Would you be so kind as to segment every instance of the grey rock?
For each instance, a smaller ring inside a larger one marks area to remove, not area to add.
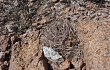
[[[83,7],[78,7],[78,10],[80,11],[84,11],[87,10]]]
[[[12,33],[13,32],[17,32],[18,27],[14,25],[6,25],[5,27],[8,31],[8,32]]]
[[[56,3],[55,6],[56,9],[59,10],[63,9],[66,5],[64,5],[60,3]]]
[[[99,17],[97,15],[94,19],[93,17],[93,21],[95,22],[99,20]]]
[[[96,17],[96,15],[95,14],[91,14],[90,17],[92,19]]]
[[[73,21],[77,21],[77,20],[79,17],[79,15],[74,15],[72,18]]]
[[[8,31],[9,32],[13,32],[12,27],[12,25],[6,25],[6,27]]]
[[[49,0],[52,2],[57,2],[59,0]]]
[[[4,65],[7,65],[8,67],[8,62],[6,61],[4,61]]]
[[[18,6],[18,2],[19,1],[15,0],[14,5],[17,6]]]
[[[110,51],[106,52],[104,56],[109,56],[110,58]]]
[[[0,52],[0,60],[1,60],[5,58],[5,52]]]
[[[10,5],[4,5],[5,11],[5,12],[9,13],[9,12],[13,7]]]
[[[88,11],[86,15],[89,16],[91,16],[89,15],[96,13],[93,11]]]
[[[110,15],[106,13],[102,13],[102,17],[105,18],[109,16]]]

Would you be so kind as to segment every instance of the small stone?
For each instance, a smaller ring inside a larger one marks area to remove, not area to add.
[[[38,70],[45,70],[45,67],[43,61],[39,61],[38,66]],[[47,67],[46,66],[46,68],[47,68]]]
[[[18,27],[13,25],[7,25],[5,26],[8,31],[8,32],[12,33],[13,32],[17,32]]]
[[[58,0],[50,0],[50,2],[56,3]]]
[[[95,14],[91,14],[90,17],[91,19],[95,18],[96,15]]]
[[[58,0],[51,0],[51,2],[56,3],[54,2],[58,2]]]
[[[109,16],[107,13],[102,13],[102,17],[105,18]]]
[[[96,17],[95,16],[93,20],[94,22],[99,20],[99,17],[97,16]]]
[[[64,8],[65,7],[67,6],[60,3],[56,3],[54,7],[55,7],[56,10],[60,10]]]
[[[100,11],[99,13],[97,13],[98,16],[102,16],[101,15]]]
[[[69,7],[68,6],[65,10],[65,13],[69,12],[71,8]]]
[[[8,62],[6,61],[4,61],[4,65],[7,65],[8,67]]]
[[[52,49],[53,48],[48,47],[44,46],[46,47],[43,47],[44,56],[49,60],[56,63],[60,63],[64,61],[64,60],[60,54]]]
[[[14,5],[17,6],[18,6],[18,2],[19,1],[15,0]]]
[[[28,0],[31,2],[37,1],[35,0]]]
[[[43,18],[40,22],[41,24],[46,23],[50,21],[50,19],[45,17],[46,18]]]
[[[0,60],[3,60],[5,57],[5,52],[0,52]]]
[[[87,14],[85,15],[89,16],[91,16],[89,15],[96,13],[93,11],[87,11]]]
[[[72,17],[73,22],[74,21],[78,21],[77,20],[79,17],[79,15],[74,15],[74,17]]]
[[[110,51],[108,52],[107,52],[103,55],[106,56],[110,57]]]
[[[79,7],[78,10],[81,11],[85,11],[85,8],[83,7]]]
[[[76,70],[79,70],[82,64],[83,64],[82,60],[78,60],[78,61],[74,59],[72,59],[71,63],[73,64]]]
[[[6,27],[8,31],[9,32],[13,32],[12,27],[11,29],[12,25],[6,25]]]
[[[37,26],[39,24],[35,23],[32,23],[32,26]]]

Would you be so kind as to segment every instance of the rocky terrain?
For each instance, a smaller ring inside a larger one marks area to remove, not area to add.
[[[110,0],[0,0],[0,70],[110,70]]]

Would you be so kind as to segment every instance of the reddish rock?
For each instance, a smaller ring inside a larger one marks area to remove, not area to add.
[[[80,28],[78,29],[80,29],[79,33],[79,37],[81,41],[82,41],[84,46],[83,45],[84,49],[84,58],[86,65],[86,70],[109,70],[110,68],[110,59],[109,55],[105,54],[108,52],[109,52],[110,48],[110,35],[109,37],[110,33],[110,25],[108,24],[104,25],[100,25],[100,22],[99,24],[97,23],[87,22],[89,23],[86,23],[82,25],[82,22]]]
[[[66,70],[70,68],[70,62],[67,60],[64,61],[64,62],[60,64],[59,70]]]
[[[47,65],[46,62],[46,61],[43,55],[40,44],[39,43],[39,39],[36,38],[35,40],[35,36],[38,34],[30,32],[28,32],[30,33],[26,35],[28,36],[24,38],[25,40],[22,44],[21,48],[20,46],[19,48],[19,43],[16,42],[12,47],[12,52],[11,57],[9,70],[47,70],[45,69],[49,67],[45,66]],[[27,41],[27,43],[24,42]],[[32,36],[33,34],[33,38]]]

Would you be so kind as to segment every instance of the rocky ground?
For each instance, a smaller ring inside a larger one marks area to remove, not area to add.
[[[93,0],[94,1],[86,0],[0,0],[0,70],[109,70],[110,68],[110,15],[110,2],[109,0],[105,0],[104,2]]]

